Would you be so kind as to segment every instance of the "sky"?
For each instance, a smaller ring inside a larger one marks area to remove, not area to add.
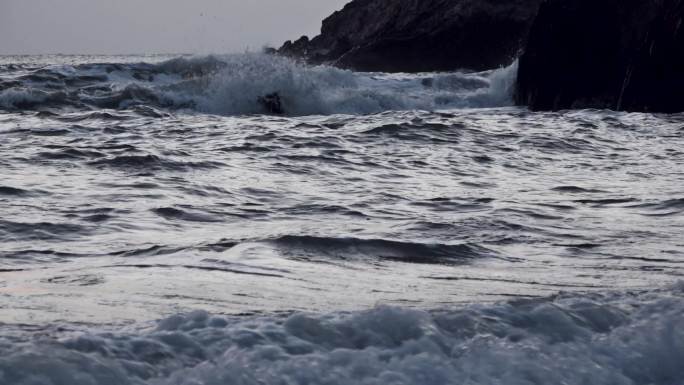
[[[322,19],[350,0],[102,0],[0,0],[0,54],[48,54],[52,53],[79,54],[183,53],[224,53],[260,50],[264,45],[279,46],[286,40],[295,39],[302,35],[314,36],[319,32]]]

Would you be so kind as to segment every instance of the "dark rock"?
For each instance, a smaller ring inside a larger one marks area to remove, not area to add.
[[[670,112],[684,111],[684,27],[684,0],[549,0],[542,4],[531,31],[526,49],[520,59],[515,102],[535,110],[553,110],[575,108],[604,108],[633,111]]]
[[[407,72],[440,71],[459,69],[486,70],[509,64],[515,59],[527,35],[541,0],[354,0],[324,20],[320,35],[310,40],[305,36],[294,42],[288,41],[279,50],[279,54],[302,59],[313,64],[325,63],[361,71]]]
[[[270,47],[265,47],[262,49],[262,53],[269,55],[274,55],[278,53],[278,51],[276,48]]]
[[[274,114],[283,114],[284,111],[281,98],[278,92],[276,92],[269,94],[265,95],[258,98],[258,103],[263,106],[265,110],[269,113]]]
[[[309,38],[307,36],[303,36],[294,42],[290,41],[286,41],[281,48],[277,50],[278,53],[287,56],[291,56],[295,57],[302,56],[306,56],[308,53],[308,46],[310,42]]]

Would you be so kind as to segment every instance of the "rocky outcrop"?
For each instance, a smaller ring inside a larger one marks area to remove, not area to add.
[[[606,108],[618,110],[664,112],[679,112],[684,110],[684,0],[549,0],[542,4],[529,36],[529,41],[520,59],[516,96],[517,103],[535,110],[552,110],[576,108]]]
[[[299,58],[313,64],[325,63],[360,71],[408,72],[437,71],[460,69],[485,70],[509,64],[515,59],[527,35],[541,0],[354,0],[342,9],[324,20],[320,36],[310,39],[305,36],[294,42],[288,41],[277,51],[282,55]]]
[[[262,106],[267,113],[272,114],[281,114],[286,113],[282,105],[282,100],[278,92],[274,92],[257,98],[257,102]]]

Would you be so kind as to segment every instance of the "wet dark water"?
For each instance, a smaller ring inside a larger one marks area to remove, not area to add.
[[[273,383],[288,372],[293,383],[459,383],[545,383],[542,363],[557,356],[575,359],[586,373],[556,368],[556,383],[676,383],[684,377],[673,361],[684,356],[682,333],[674,331],[684,307],[678,285],[684,261],[684,115],[631,114],[591,110],[537,113],[506,105],[510,70],[478,74],[366,75],[324,68],[308,69],[270,59],[252,57],[158,62],[164,58],[143,58],[151,64],[93,64],[90,58],[4,58],[0,78],[0,314],[4,335],[0,342],[0,383],[65,383],[54,372],[79,373],[98,384],[151,383],[223,383],[242,374],[243,383]],[[259,92],[278,89],[290,111],[286,116],[263,115],[247,81]],[[21,365],[32,354],[56,357],[52,366],[38,370],[53,382],[33,382]],[[628,352],[661,359],[661,371],[647,362],[633,374]],[[513,382],[499,382],[507,375],[494,369],[498,362],[519,362],[508,369]],[[41,343],[43,336],[65,335],[58,345]],[[86,370],[100,354],[107,370]],[[168,317],[153,330],[140,331],[148,321]],[[165,359],[156,361],[136,348]],[[341,367],[338,377],[324,372]],[[662,329],[660,337],[643,337]],[[658,318],[640,308],[648,305]],[[115,335],[94,337],[115,329]]]

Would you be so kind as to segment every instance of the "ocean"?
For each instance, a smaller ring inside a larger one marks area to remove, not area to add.
[[[590,110],[532,112],[511,103],[517,65],[490,71],[410,74],[358,73],[324,66],[310,67],[263,53],[214,56],[0,56],[0,385],[323,384],[684,384],[684,114],[656,114]],[[276,93],[284,113],[271,115],[261,98]]]

